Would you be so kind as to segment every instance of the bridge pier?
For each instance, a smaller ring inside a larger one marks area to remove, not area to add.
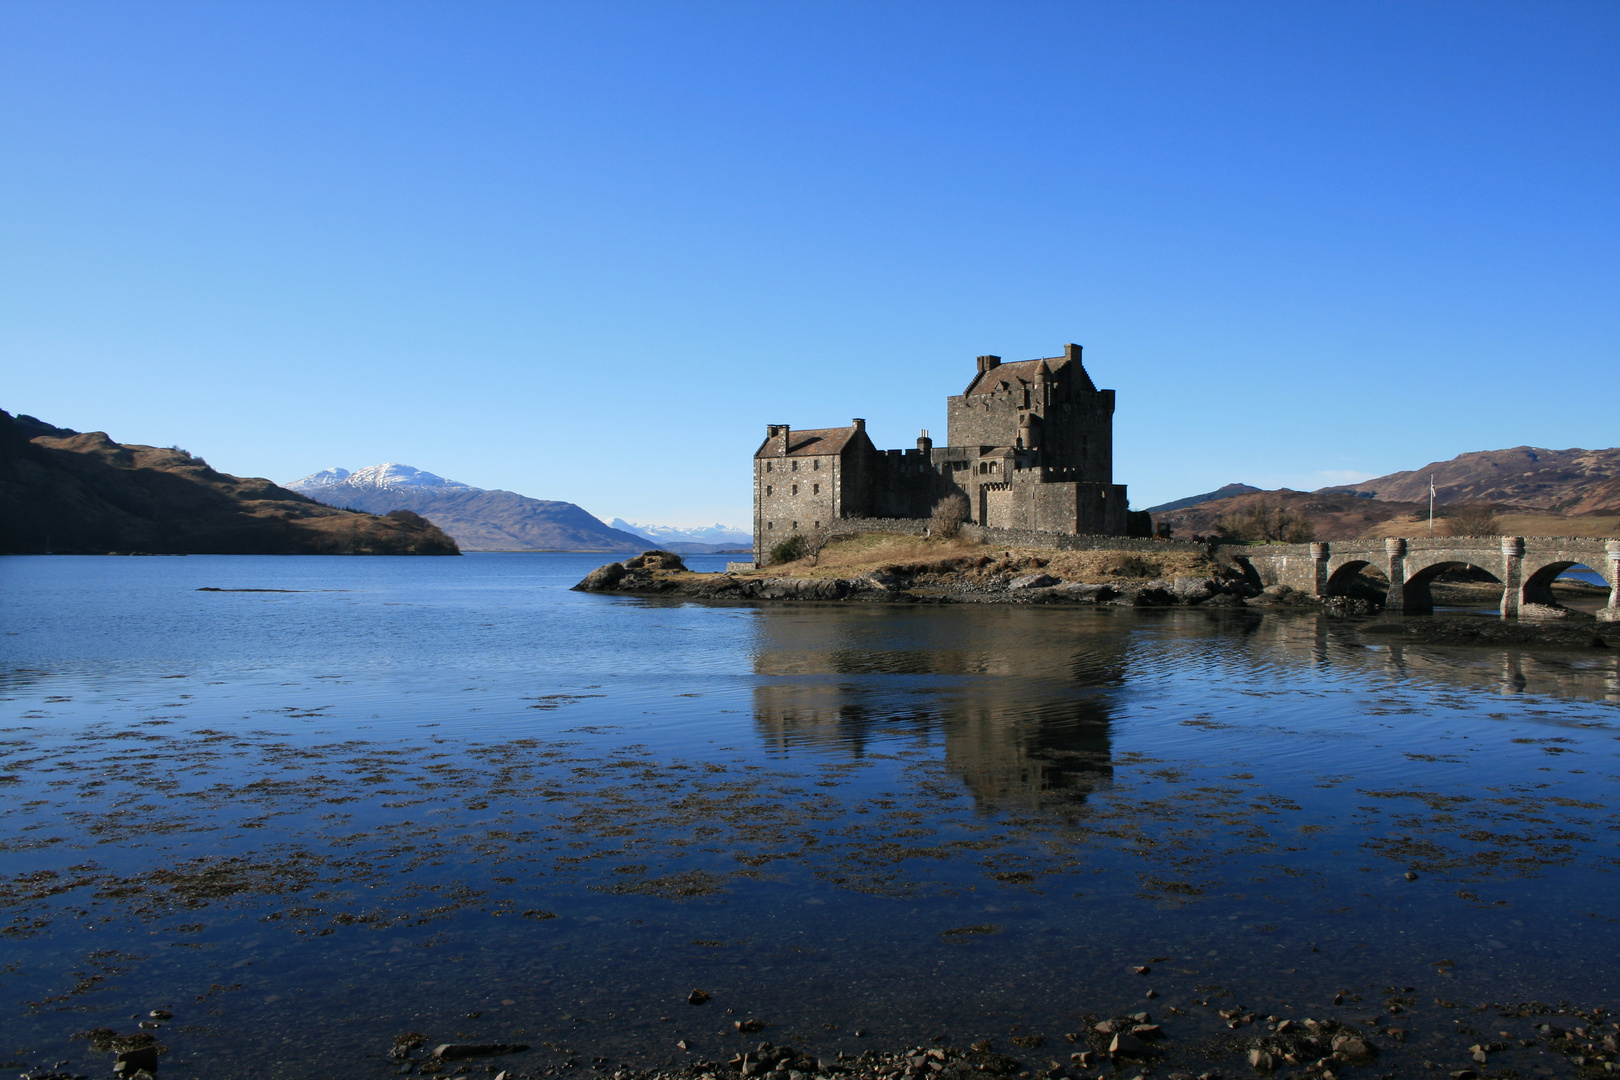
[[[1403,612],[1405,608],[1405,586],[1406,578],[1404,567],[1407,547],[1406,540],[1402,538],[1385,538],[1385,546],[1389,586],[1385,602],[1385,611]]]
[[[1322,542],[1311,542],[1310,547],[1310,554],[1313,564],[1313,595],[1319,598],[1325,597],[1328,592],[1328,562],[1330,554],[1329,544]]]
[[[1610,594],[1607,607],[1598,611],[1597,616],[1600,621],[1620,621],[1620,540],[1607,540],[1605,546],[1609,572]]]
[[[1525,551],[1524,537],[1501,537],[1501,546],[1503,569],[1501,576],[1503,584],[1503,593],[1499,611],[1502,617],[1518,617],[1523,601],[1523,559]]]

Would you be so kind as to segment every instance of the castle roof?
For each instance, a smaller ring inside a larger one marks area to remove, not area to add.
[[[793,457],[800,456],[829,455],[840,453],[859,430],[853,425],[848,427],[827,429],[792,429],[789,433],[790,442],[785,455]],[[756,453],[756,458],[783,456],[783,436],[779,434],[767,438]]]
[[[1023,361],[1003,363],[978,374],[965,390],[964,395],[983,395],[998,392],[1004,382],[1007,389],[1016,389],[1022,384],[1034,384],[1038,370],[1044,369],[1045,376],[1054,377],[1071,363],[1066,355],[1052,358],[1040,358]],[[1076,365],[1082,385],[1087,389],[1096,389],[1078,361]]]

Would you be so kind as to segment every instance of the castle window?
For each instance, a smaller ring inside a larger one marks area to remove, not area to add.
[[[818,457],[813,460],[813,470],[819,470],[820,461]]]
[[[792,529],[796,531],[798,528],[799,524],[796,520],[792,522]]]
[[[791,492],[794,496],[798,494],[798,487],[795,483],[791,488]]]
[[[767,521],[766,526],[768,531],[774,529],[774,522]]]
[[[793,461],[791,466],[793,471],[798,471],[799,466],[799,462],[797,460]]]
[[[813,484],[813,494],[819,494],[819,484]]]
[[[766,485],[765,493],[767,497],[772,495],[773,489],[772,485]]]
[[[767,461],[765,465],[765,471],[769,474],[772,470],[773,462]]]

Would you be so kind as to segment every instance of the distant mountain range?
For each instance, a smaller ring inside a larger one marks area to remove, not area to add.
[[[286,485],[290,489],[327,504],[382,513],[403,508],[423,516],[452,536],[464,551],[539,550],[638,552],[649,548],[648,538],[609,527],[579,506],[568,502],[534,499],[510,491],[481,489],[398,463],[386,463],[350,472],[339,468],[325,470]]]
[[[1530,525],[1543,518],[1549,528],[1556,522],[1620,514],[1620,448],[1555,450],[1523,446],[1508,449],[1465,453],[1450,460],[1349,485],[1338,485],[1307,492],[1282,489],[1267,491],[1244,484],[1232,484],[1204,495],[1192,496],[1150,508],[1156,522],[1170,525],[1178,536],[1212,533],[1221,520],[1267,502],[1311,519],[1319,539],[1355,537],[1395,519],[1412,520],[1427,516],[1430,476],[1435,486],[1437,508],[1465,505],[1491,505],[1503,514],[1530,515]],[[1589,527],[1598,528],[1604,523],[1588,521]]]
[[[685,529],[673,526],[631,523],[616,517],[609,524],[612,528],[646,537],[652,542],[671,550],[684,551],[712,550],[711,551],[752,549],[753,538],[751,532],[738,527],[719,524],[699,528]]]
[[[300,554],[458,554],[455,544],[443,532],[411,514],[385,517],[331,508],[260,478],[243,478],[218,472],[185,450],[114,442],[103,432],[83,433],[0,411],[0,553]]]

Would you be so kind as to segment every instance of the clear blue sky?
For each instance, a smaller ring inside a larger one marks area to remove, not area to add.
[[[470,483],[576,502],[600,516],[677,523],[748,520],[749,460],[769,421],[821,427],[864,415],[879,446],[912,446],[919,427],[944,436],[944,398],[966,385],[977,353],[1028,359],[1079,341],[1097,384],[1117,389],[1115,469],[1138,508],[1234,481],[1310,488],[1514,444],[1594,447],[1620,442],[1617,204],[1620,200],[1620,3],[1595,3],[472,3],[48,3],[0,5],[0,407],[127,441],[183,445],[225,471],[289,481],[321,468],[400,461]]]

